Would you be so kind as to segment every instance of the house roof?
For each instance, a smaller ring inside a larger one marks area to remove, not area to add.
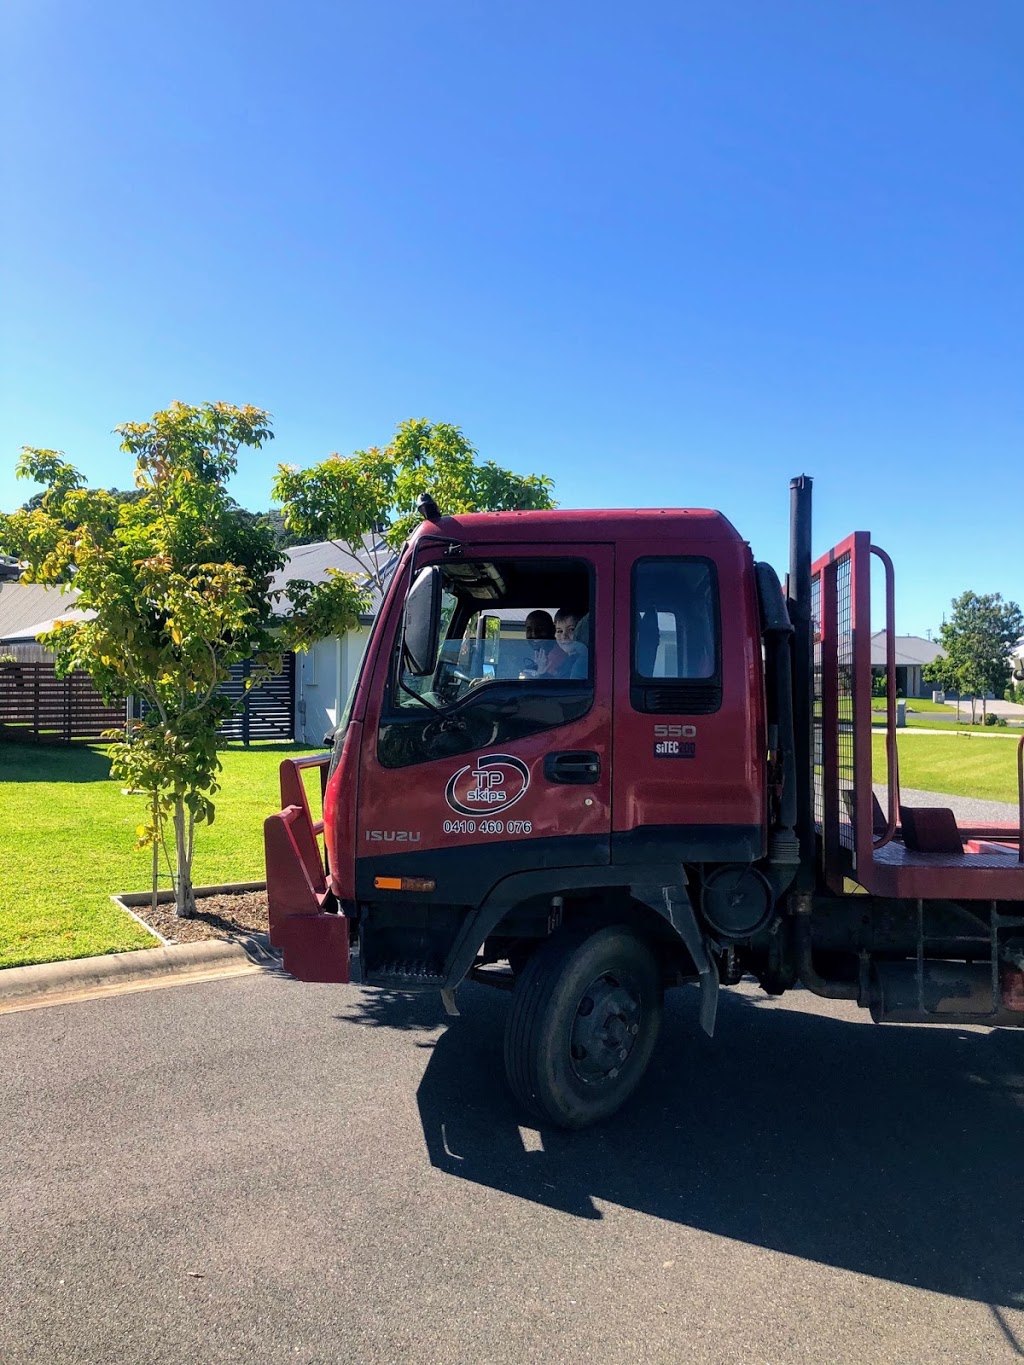
[[[923,666],[946,654],[939,643],[917,636],[894,636],[896,666]],[[873,667],[884,667],[886,663],[886,632],[880,631],[872,634],[871,641],[871,662]]]
[[[272,589],[283,590],[290,579],[302,579],[315,583],[327,580],[327,569],[335,568],[361,576],[381,571],[386,579],[397,561],[397,555],[376,537],[364,537],[364,547],[358,557],[334,542],[321,542],[295,547],[286,551],[286,564],[272,579]],[[370,612],[363,618],[368,621],[376,614],[381,602],[381,593],[374,587],[371,591]],[[279,610],[286,612],[290,605],[286,595],[279,599]]]
[[[56,620],[85,620],[92,618],[93,612],[75,609],[74,604],[79,594],[72,588],[53,588],[42,585],[0,581],[0,643],[17,643],[33,641],[40,635],[52,629]],[[303,579],[314,583],[326,580],[328,568],[338,568],[348,572],[363,575],[380,570],[391,571],[398,557],[376,538],[367,537],[364,551],[358,558],[331,541],[295,547],[284,552],[286,560],[285,567],[272,578],[273,589],[284,589],[289,579]],[[371,607],[364,619],[370,621],[380,606],[381,594],[375,588],[371,593]],[[286,613],[291,605],[286,596],[279,599],[279,609]]]
[[[50,630],[57,619],[83,620],[92,614],[75,609],[74,604],[78,595],[74,589],[0,581],[0,643],[15,643],[35,640],[38,635]]]

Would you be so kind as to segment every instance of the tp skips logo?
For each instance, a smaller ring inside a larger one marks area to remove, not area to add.
[[[530,785],[529,769],[519,758],[504,754],[492,754],[479,758],[475,766],[467,765],[455,773],[448,781],[445,792],[446,801],[453,810],[463,815],[476,817],[487,813],[507,810],[524,796]]]

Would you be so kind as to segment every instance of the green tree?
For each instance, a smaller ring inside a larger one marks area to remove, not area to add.
[[[285,523],[283,512],[278,508],[272,508],[266,512],[256,514],[259,520],[270,527],[274,534],[277,547],[283,550],[310,543],[316,537],[305,537],[290,530]]]
[[[957,693],[957,708],[956,715],[958,723],[960,719],[961,689],[957,672],[955,667],[947,655],[940,655],[932,663],[925,666],[923,670],[923,677],[936,688],[946,693]]]
[[[115,488],[111,488],[106,491],[116,503],[137,501],[143,494],[142,489],[122,490]],[[47,489],[42,489],[31,495],[20,510],[29,511],[37,510],[43,506],[43,501],[47,494]],[[78,486],[82,486],[81,482]]]
[[[252,512],[234,503],[234,514],[247,525],[258,524],[269,528],[273,535],[275,545],[280,550],[289,549],[310,541],[290,531],[285,524],[283,514],[279,509],[272,509],[266,512]]]
[[[278,509],[272,509],[266,512],[252,512],[240,506],[233,499],[229,499],[230,508],[241,521],[249,526],[259,523],[271,527],[277,549],[286,549],[308,542],[285,527],[283,513]],[[137,501],[143,494],[143,489],[122,490],[111,487],[108,492],[115,503]],[[42,507],[47,490],[43,489],[33,494],[23,505],[22,511],[34,511]],[[68,530],[75,529],[72,523],[65,523]],[[112,514],[112,522],[116,520],[116,506]]]
[[[121,425],[122,450],[134,457],[137,498],[87,488],[81,476],[57,451],[23,448],[17,474],[45,485],[37,505],[0,518],[0,549],[15,554],[25,566],[23,582],[72,583],[78,592],[77,607],[93,613],[90,620],[58,623],[42,641],[53,651],[59,672],[85,669],[106,699],[132,695],[146,702],[145,717],[128,723],[111,748],[113,775],[149,797],[149,817],[137,830],[141,845],[167,846],[168,825],[173,829],[176,912],[184,916],[193,914],[192,863],[195,825],[213,820],[218,771],[217,730],[233,707],[221,690],[234,663],[253,658],[257,677],[279,668],[281,644],[301,643],[325,623],[317,593],[310,584],[298,616],[277,636],[271,576],[284,563],[269,525],[239,517],[226,489],[242,447],[258,449],[273,437],[267,412],[211,402],[198,407],[176,403],[147,422]],[[358,588],[343,583],[331,602],[332,622],[351,624],[364,603]]]
[[[972,724],[976,715],[976,698],[981,697],[984,717],[986,711],[985,697],[989,691],[999,698],[1003,695],[1011,676],[1011,649],[1024,631],[1024,615],[1017,603],[1003,600],[1001,594],[978,594],[968,590],[953,600],[951,619],[940,627],[939,639],[947,655],[925,669],[925,676],[939,685],[971,696]]]
[[[443,512],[453,514],[489,510],[552,508],[552,480],[546,476],[514,474],[491,461],[479,461],[477,451],[458,426],[419,419],[401,422],[389,446],[357,451],[346,457],[335,454],[307,469],[281,465],[273,486],[274,499],[283,504],[284,520],[291,532],[316,540],[332,540],[368,564],[368,581],[382,589],[391,550],[398,548],[421,519],[415,508],[420,494],[429,492]],[[379,543],[388,548],[382,552],[373,547]]]

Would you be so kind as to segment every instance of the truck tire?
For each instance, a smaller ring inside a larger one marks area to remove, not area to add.
[[[660,1026],[662,999],[660,972],[653,951],[628,928],[618,924],[587,933],[560,930],[531,956],[516,984],[506,1029],[504,1055],[509,1084],[519,1101],[539,1120],[565,1128],[581,1128],[607,1118],[621,1106],[636,1088],[649,1062]]]

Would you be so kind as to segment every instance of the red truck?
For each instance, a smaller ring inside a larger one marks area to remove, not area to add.
[[[791,559],[785,586],[721,513],[705,510],[559,511],[442,516],[430,498],[396,568],[330,755],[282,763],[282,809],[264,824],[271,942],[282,951],[284,968],[299,979],[440,992],[450,1014],[465,978],[512,990],[504,1050],[508,1081],[519,1100],[541,1121],[578,1128],[612,1114],[638,1085],[656,1042],[665,987],[697,982],[702,1027],[713,1031],[719,989],[752,974],[771,995],[799,984],[822,996],[856,1001],[880,1021],[1018,1026],[1024,1023],[1024,738],[1016,750],[1020,821],[959,828],[951,810],[902,806],[897,773],[892,561],[861,532],[811,562],[811,479],[791,481]],[[880,790],[872,779],[871,561],[884,571],[888,649],[887,770]],[[324,768],[323,821],[313,820],[300,772],[314,763]],[[554,618],[575,624],[575,640],[552,639]]]

